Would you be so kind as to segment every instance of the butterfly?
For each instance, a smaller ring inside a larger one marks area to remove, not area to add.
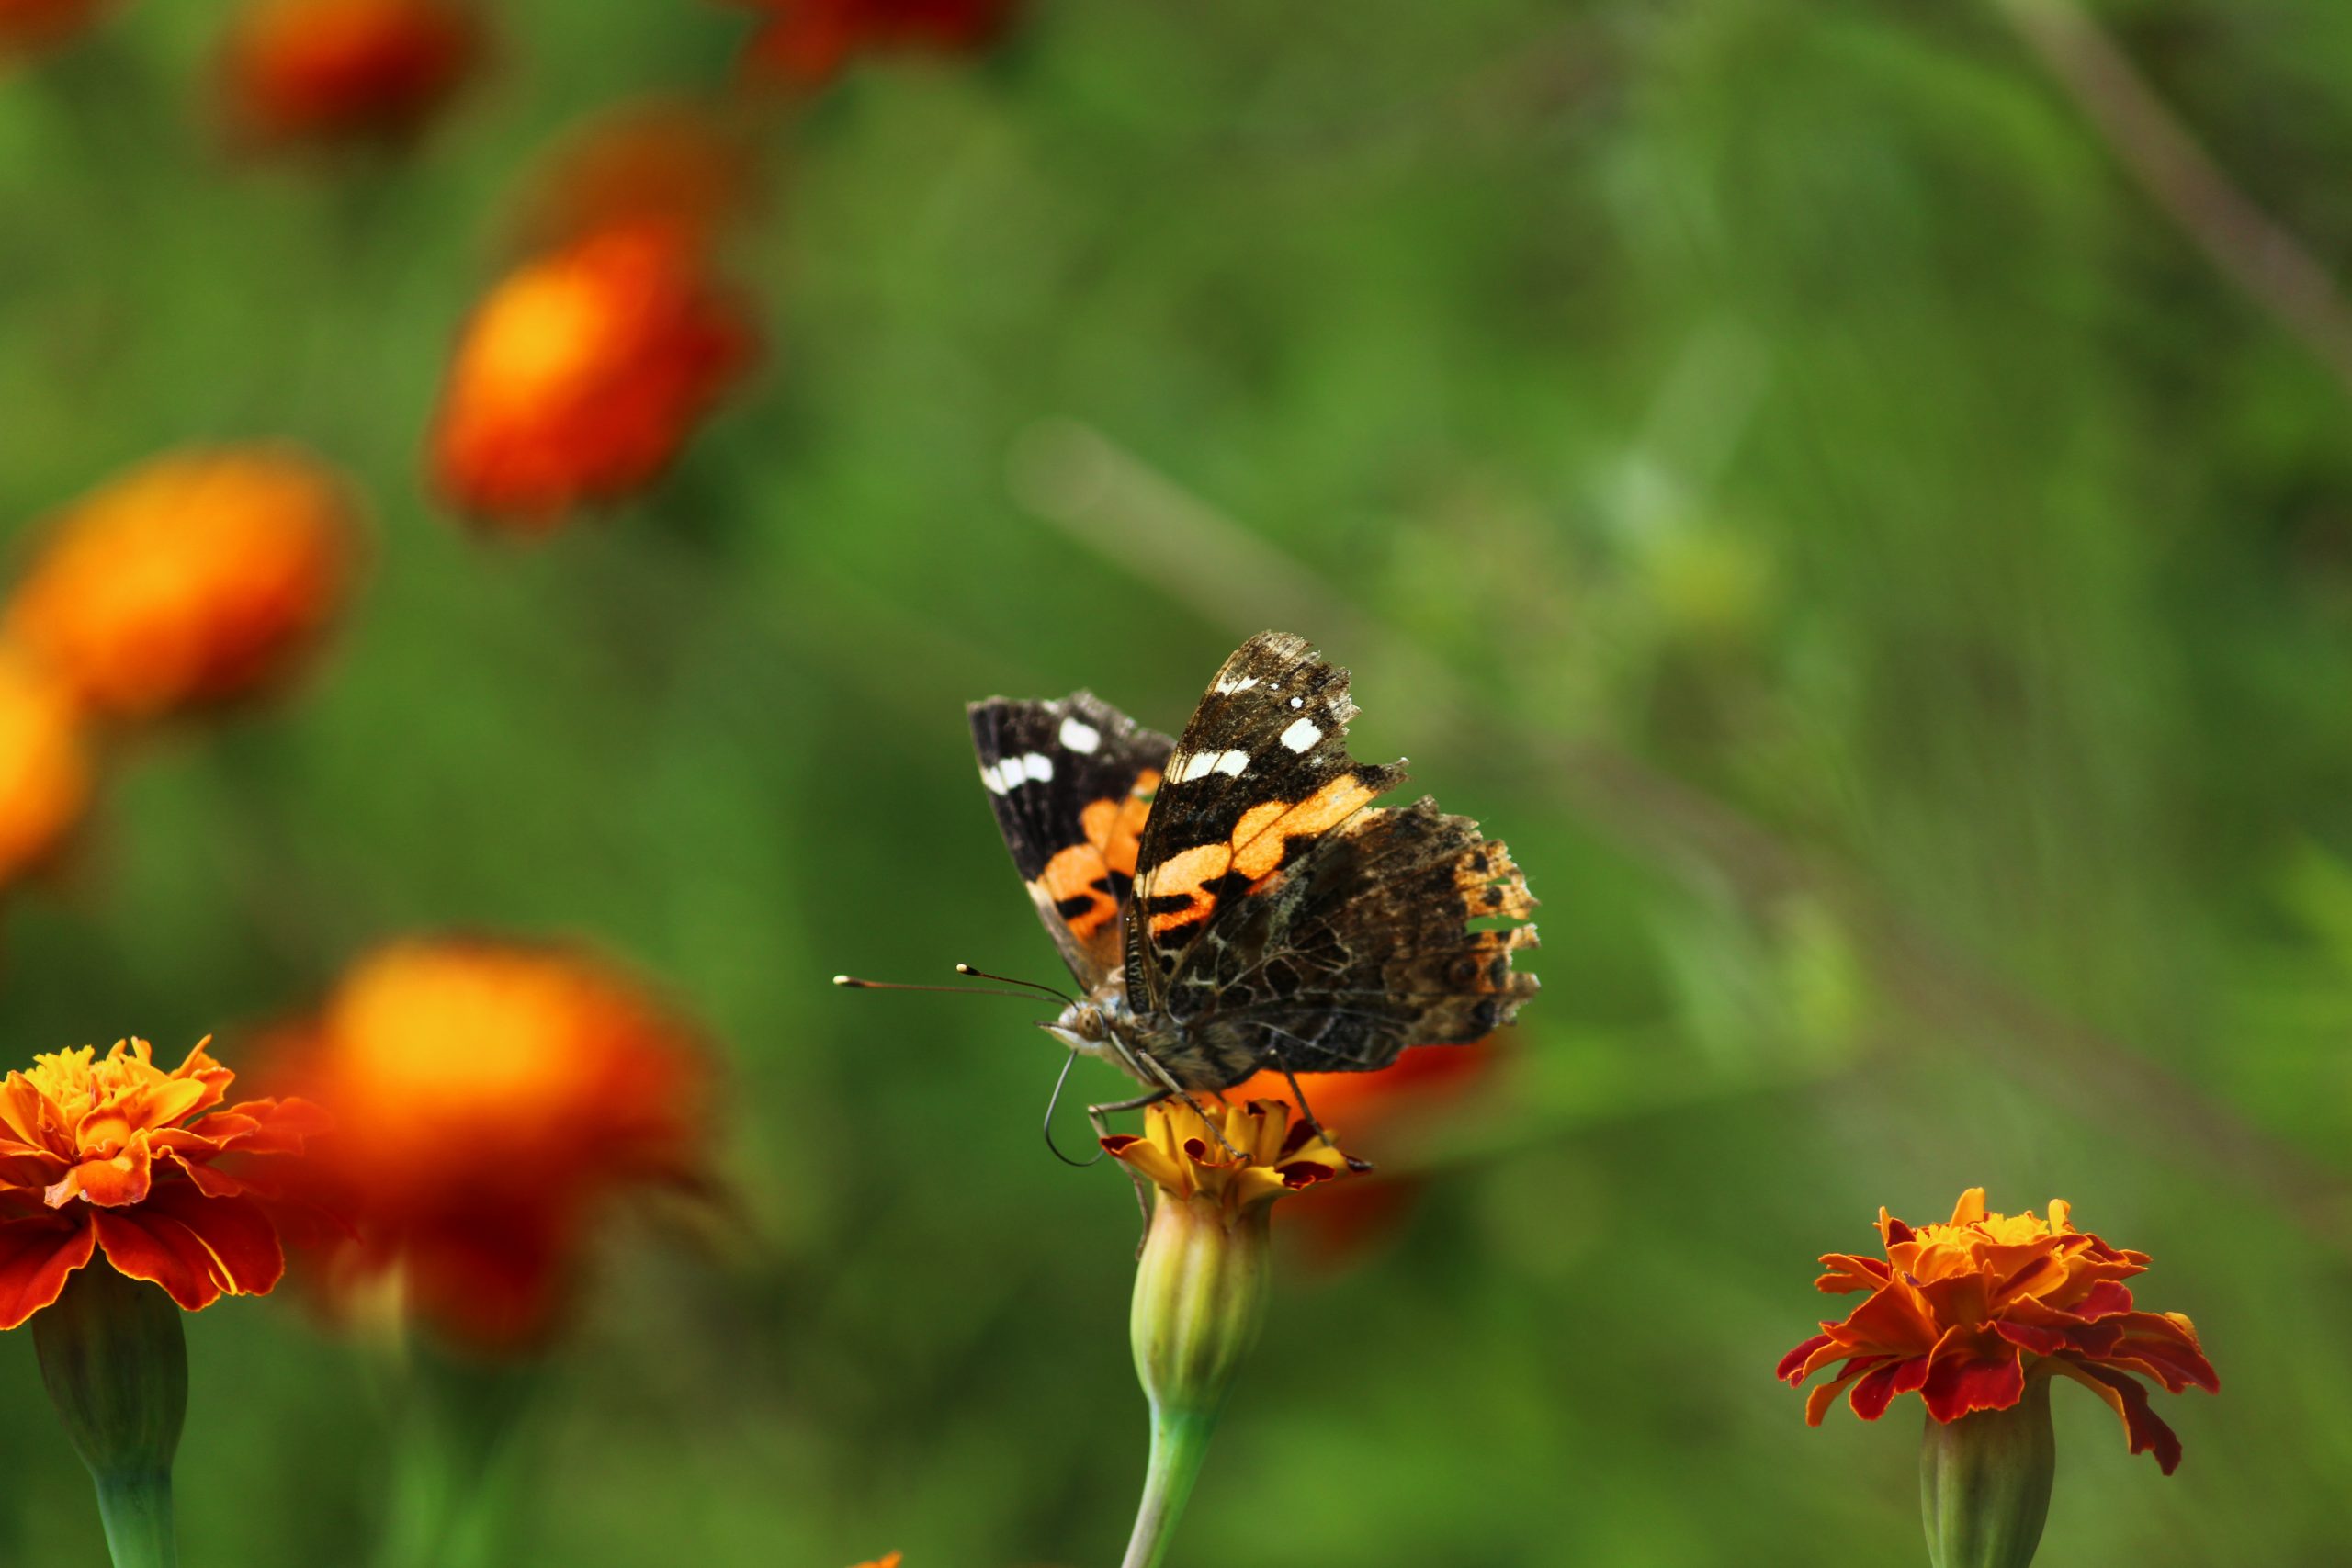
[[[1402,807],[1373,804],[1406,780],[1403,764],[1362,765],[1348,754],[1349,677],[1296,636],[1269,631],[1250,638],[1219,668],[1179,739],[1148,729],[1085,690],[1056,702],[990,698],[967,707],[980,770],[1006,848],[1081,993],[1044,1028],[1073,1051],[1112,1061],[1147,1090],[1117,1110],[1234,1087],[1258,1072],[1361,1072],[1388,1066],[1407,1046],[1475,1042],[1510,1021],[1539,982],[1513,966],[1513,953],[1536,944],[1532,896],[1505,847],[1426,797]]]

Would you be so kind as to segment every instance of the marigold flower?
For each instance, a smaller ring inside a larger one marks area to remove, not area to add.
[[[901,1552],[892,1551],[885,1556],[858,1565],[857,1568],[899,1568],[901,1561]]]
[[[0,0],[0,63],[12,57],[31,54],[61,43],[89,25],[109,4],[111,0]]]
[[[227,103],[236,125],[258,140],[275,143],[403,141],[419,130],[478,67],[483,55],[483,31],[471,6],[448,0],[252,0],[236,19],[223,50],[222,73]]]
[[[707,275],[700,240],[662,223],[636,223],[600,231],[518,268],[495,288],[464,331],[433,440],[438,485],[448,502],[483,521],[529,531],[552,529],[582,504],[616,501],[650,484],[673,460],[694,429],[754,359],[757,338],[743,303]]]
[[[183,452],[151,460],[85,498],[56,521],[6,609],[6,631],[95,709],[120,718],[145,718],[247,694],[288,675],[342,604],[355,553],[356,507],[339,476],[290,447],[254,446]]]
[[[235,1074],[215,1063],[201,1041],[170,1074],[153,1066],[149,1043],[132,1038],[98,1058],[93,1047],[40,1055],[30,1071],[11,1071],[0,1089],[0,1324],[11,1329],[56,1301],[72,1275],[100,1251],[122,1275],[159,1284],[185,1310],[201,1310],[224,1294],[261,1294],[274,1288],[284,1269],[278,1232],[248,1181],[216,1163],[225,1155],[295,1155],[325,1123],[317,1107],[297,1100],[258,1100],[220,1109]]]
[[[92,772],[80,709],[66,686],[14,649],[0,649],[0,887],[9,884],[52,855],[86,811],[92,790]]]
[[[751,73],[805,88],[822,85],[859,55],[888,52],[976,53],[994,46],[1009,29],[1018,8],[1017,0],[750,0],[768,14],[746,51],[745,66]]]
[[[523,1350],[550,1330],[605,1201],[632,1185],[695,1182],[699,1172],[709,1066],[695,1035],[628,981],[581,953],[517,943],[418,940],[383,949],[351,968],[316,1018],[289,1032],[280,1066],[287,1077],[337,1115],[338,1132],[311,1151],[316,1170],[354,1217],[361,1239],[333,1262],[329,1289],[347,1291],[393,1269],[407,1307],[477,1349]]]
[[[1918,1392],[1934,1421],[1952,1424],[1975,1412],[2008,1410],[2026,1397],[2029,1380],[2060,1374],[2088,1387],[2120,1416],[2132,1452],[2152,1451],[2168,1475],[2182,1457],[2178,1438],[2152,1410],[2140,1376],[2176,1393],[2193,1386],[2218,1392],[2218,1381],[2188,1316],[2139,1311],[2123,1280],[2146,1269],[2147,1255],[2117,1248],[2073,1226],[2067,1203],[2053,1200],[2048,1218],[1987,1213],[1982,1188],[1964,1192],[1948,1223],[1914,1228],[1881,1211],[1879,1224],[1885,1258],[1827,1254],[1816,1288],[1829,1293],[1868,1292],[1868,1298],[1845,1319],[1792,1349],[1777,1374],[1794,1387],[1826,1367],[1839,1367],[1835,1380],[1810,1392],[1805,1414],[1817,1426],[1837,1394],[1850,1388],[1849,1405],[1862,1419],[1876,1420],[1898,1394]]]

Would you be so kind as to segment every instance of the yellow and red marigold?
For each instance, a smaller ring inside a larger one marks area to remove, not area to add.
[[[755,359],[758,340],[746,306],[708,271],[703,239],[664,222],[636,222],[598,230],[526,264],[494,287],[464,331],[435,426],[433,457],[438,488],[449,504],[486,524],[533,532],[552,529],[582,505],[617,501],[647,486],[669,465],[700,422]]]
[[[1110,1134],[1100,1141],[1104,1151],[1156,1185],[1168,1201],[1218,1209],[1230,1217],[1262,1213],[1282,1196],[1351,1173],[1350,1159],[1303,1117],[1294,1117],[1288,1105],[1280,1101],[1210,1102],[1198,1111],[1182,1100],[1169,1100],[1147,1110],[1144,1134]]]
[[[83,499],[54,521],[6,608],[6,634],[45,665],[91,709],[116,718],[143,719],[249,694],[288,675],[342,604],[356,551],[356,507],[341,476],[300,451],[273,445],[186,451],[150,460]]]
[[[258,1100],[220,1109],[233,1074],[212,1060],[203,1041],[169,1074],[153,1065],[149,1043],[133,1038],[98,1058],[93,1047],[40,1055],[30,1071],[11,1071],[0,1088],[0,1328],[14,1328],[57,1300],[71,1276],[101,1251],[119,1273],[160,1285],[182,1309],[199,1310],[225,1294],[266,1294],[283,1274],[283,1256],[277,1226],[247,1179],[218,1164],[223,1156],[294,1155],[326,1124],[317,1107],[297,1100]]]
[[[1827,1254],[1816,1288],[1829,1293],[1870,1292],[1847,1318],[1792,1349],[1777,1374],[1793,1387],[1825,1368],[1838,1366],[1837,1378],[1809,1393],[1806,1419],[1817,1426],[1840,1391],[1863,1420],[1876,1420],[1898,1394],[1918,1392],[1935,1421],[1950,1424],[1976,1412],[2010,1409],[2024,1398],[2029,1379],[2061,1374],[2085,1385],[2117,1411],[2133,1452],[2152,1451],[2168,1475],[2182,1457],[2178,1438],[2151,1408],[2141,1376],[2177,1393],[2191,1385],[2216,1392],[2220,1384],[2188,1316],[2139,1311],[2124,1280],[2145,1270],[2147,1255],[2117,1248],[2073,1226],[2067,1203],[2053,1200],[2047,1218],[1986,1213],[1983,1188],[1964,1192],[1948,1223],[1915,1228],[1880,1210],[1884,1258]]]
[[[221,64],[228,110],[240,129],[264,142],[398,141],[419,131],[479,65],[483,52],[482,30],[472,6],[451,0],[254,0],[242,11],[227,40]]]
[[[1018,9],[1018,0],[747,0],[766,14],[746,51],[745,66],[752,73],[805,88],[823,85],[859,55],[888,52],[977,53],[994,46],[1009,29]]]
[[[554,1326],[606,1201],[637,1184],[696,1182],[701,1177],[709,1063],[696,1034],[632,984],[589,956],[551,947],[474,941],[412,941],[381,950],[351,968],[316,1017],[288,1032],[280,1072],[337,1117],[337,1131],[311,1155],[320,1183],[352,1217],[360,1236],[330,1261],[330,1292],[390,1275],[413,1310],[462,1342],[494,1352],[526,1348]]]

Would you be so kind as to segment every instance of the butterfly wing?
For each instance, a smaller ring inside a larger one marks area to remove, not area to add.
[[[1473,919],[1523,920],[1535,903],[1502,846],[1485,840],[1469,819],[1440,813],[1428,800],[1402,809],[1374,808],[1371,802],[1406,779],[1403,765],[1362,765],[1346,750],[1345,728],[1356,713],[1347,676],[1297,637],[1269,631],[1249,640],[1221,668],[1171,754],[1139,846],[1135,891],[1124,919],[1129,1000],[1168,1017],[1231,1082],[1263,1066],[1303,1070],[1365,1070],[1387,1064],[1408,1044],[1467,1042],[1507,1021],[1537,982],[1510,969],[1510,953],[1534,942],[1532,926],[1471,930]]]
[[[1164,735],[1143,728],[1090,693],[1080,692],[1057,702],[987,699],[967,707],[983,785],[988,789],[1002,838],[1046,926],[1081,987],[1090,990],[1122,962],[1120,917],[1132,884],[1140,836],[1173,742]]]

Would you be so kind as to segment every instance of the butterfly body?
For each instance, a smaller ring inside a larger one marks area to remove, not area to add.
[[[1179,740],[1145,728],[1084,691],[1053,703],[990,699],[969,707],[981,775],[1017,870],[1084,994],[1045,1027],[1070,1048],[1110,1059],[1151,1091],[1220,1091],[1265,1068],[1295,1072],[1374,1071],[1410,1045],[1468,1043],[1508,1022],[1538,982],[1510,966],[1514,952],[1535,944],[1532,896],[1504,847],[1425,798],[1401,808],[1372,804],[1405,779],[1403,765],[1360,765],[1347,752],[1348,677],[1297,637],[1270,631],[1249,640],[1224,663]]]

